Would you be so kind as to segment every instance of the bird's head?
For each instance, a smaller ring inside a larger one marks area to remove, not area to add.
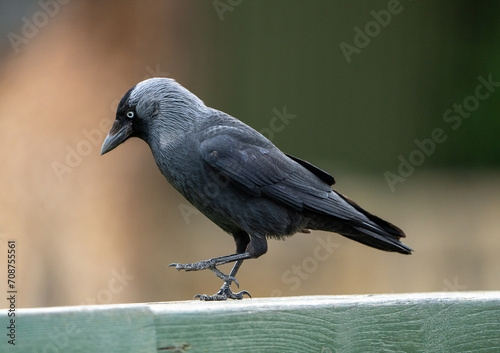
[[[115,120],[102,146],[101,155],[111,151],[131,137],[139,137],[149,144],[157,137],[164,139],[179,135],[186,131],[201,114],[206,107],[203,102],[173,79],[165,78],[152,78],[141,82],[130,89],[122,98],[118,106]]]

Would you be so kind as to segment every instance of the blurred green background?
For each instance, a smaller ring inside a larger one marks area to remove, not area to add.
[[[131,87],[145,78],[162,75],[174,78],[209,105],[233,115],[268,136],[281,150],[309,161],[330,172],[337,180],[336,189],[357,201],[361,206],[403,228],[409,237],[404,242],[417,251],[411,257],[379,252],[330,233],[299,234],[285,242],[270,241],[268,254],[259,259],[245,262],[238,276],[241,286],[256,296],[479,290],[499,290],[500,133],[500,21],[500,4],[495,1],[278,1],[250,0],[87,1],[22,1],[0,3],[0,166],[0,277],[6,276],[6,239],[17,239],[20,307],[190,299],[196,293],[214,294],[222,284],[209,273],[179,273],[166,267],[170,262],[191,262],[231,253],[234,249],[233,240],[200,215],[182,215],[187,204],[161,176],[145,143],[134,139],[106,156],[99,157],[100,146],[112,122],[119,99]],[[287,111],[288,121],[279,119]]]

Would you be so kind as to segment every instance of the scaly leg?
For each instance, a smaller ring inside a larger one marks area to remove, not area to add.
[[[200,294],[196,295],[193,299],[198,298],[203,301],[218,301],[230,299],[235,299],[239,300],[243,299],[245,294],[251,298],[250,292],[246,291],[242,291],[238,293],[233,293],[230,287],[231,285],[231,281],[234,281],[234,277],[239,269],[244,260],[238,260],[233,267],[228,277],[230,278],[224,283],[219,292],[211,296],[205,294],[201,295]],[[238,282],[235,281],[235,282],[239,288]]]
[[[214,274],[225,282],[218,293],[211,296],[205,295],[198,295],[194,297],[207,301],[233,299],[242,299],[244,294],[250,295],[246,290],[238,293],[233,293],[230,288],[231,282],[235,282],[238,287],[240,286],[235,278],[235,276],[244,260],[252,257],[247,251],[246,253],[229,255],[189,264],[182,264],[174,263],[169,265],[169,267],[175,266],[176,270],[196,271],[210,269]],[[222,273],[216,266],[232,262],[236,261],[229,275]]]
[[[247,252],[239,254],[235,254],[214,258],[208,260],[200,261],[196,263],[181,264],[177,263],[173,263],[168,266],[170,267],[175,266],[176,270],[196,271],[208,269],[212,269],[214,267],[224,264],[240,260],[249,259],[253,257]]]

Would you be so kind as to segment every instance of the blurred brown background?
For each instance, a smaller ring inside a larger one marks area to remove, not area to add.
[[[254,296],[379,293],[500,289],[500,191],[499,96],[494,83],[477,91],[482,79],[500,82],[498,3],[458,1],[403,1],[389,12],[387,1],[328,2],[274,1],[62,1],[50,0],[1,2],[0,75],[0,282],[6,286],[6,240],[17,240],[19,307],[185,300],[199,293],[214,294],[222,283],[210,273],[182,273],[166,267],[172,262],[192,262],[234,252],[233,240],[201,215],[184,215],[187,203],[161,176],[145,143],[135,138],[109,154],[99,157],[100,146],[113,120],[118,101],[127,90],[141,80],[155,76],[171,76],[201,98],[208,105],[231,114],[271,137],[274,143],[287,152],[308,160],[333,174],[337,181],[336,189],[360,203],[363,207],[403,228],[409,237],[404,242],[416,250],[413,256],[384,253],[329,233],[298,234],[284,242],[271,241],[266,256],[246,262],[237,276],[242,286]],[[296,116],[283,126],[272,125],[273,118],[284,110]],[[447,140],[430,143],[435,129],[440,129]],[[387,171],[398,177],[390,186]]]

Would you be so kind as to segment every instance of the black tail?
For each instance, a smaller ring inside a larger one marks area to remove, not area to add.
[[[354,214],[351,220],[332,219],[328,222],[323,224],[322,230],[332,231],[369,246],[377,249],[405,254],[411,254],[413,250],[402,243],[400,239],[406,237],[405,233],[401,229],[394,225],[366,211],[353,201],[341,194],[337,193],[341,198],[367,218],[369,222],[358,219]]]
[[[399,239],[399,237],[384,231],[368,225],[351,225],[350,229],[346,233],[342,230],[337,232],[340,234],[349,238],[374,248],[386,251],[395,252],[408,255],[412,253],[413,250],[402,243]],[[390,225],[390,223],[383,221],[387,224]]]

